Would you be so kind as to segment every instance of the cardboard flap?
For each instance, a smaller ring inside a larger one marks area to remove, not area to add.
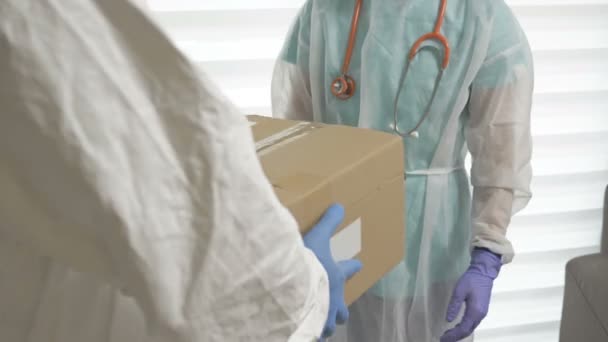
[[[385,158],[387,149],[402,149],[401,139],[388,134],[369,130],[362,134],[360,129],[355,129],[348,127],[326,125],[320,126],[298,126],[293,122],[286,124],[282,121],[271,122],[276,133],[270,135],[269,122],[260,122],[252,128],[256,136],[260,137],[265,136],[257,142],[265,142],[258,153],[267,176],[273,184],[287,191],[289,186],[298,186],[299,182],[286,180],[304,176],[321,179],[326,182],[339,178],[349,180],[341,186],[354,200],[373,190],[374,184],[366,181],[366,173],[373,173],[375,179],[384,179],[388,181],[403,174],[403,161],[395,158]],[[343,177],[346,173],[351,173],[354,169],[358,170],[349,177]],[[314,186],[309,179],[306,186]],[[358,184],[354,188],[351,184]]]
[[[282,203],[288,206],[292,203],[299,200],[310,193],[323,186],[325,182],[321,176],[299,173],[297,174],[289,175],[285,177],[271,180],[271,183]]]

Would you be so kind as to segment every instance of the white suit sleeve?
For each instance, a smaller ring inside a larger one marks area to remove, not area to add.
[[[0,2],[0,102],[3,108],[0,123],[0,215],[3,219],[2,229],[27,245],[33,253],[48,256],[79,271],[93,273],[132,295],[145,313],[153,341],[287,341],[309,341],[321,333],[328,309],[327,276],[315,257],[303,244],[294,219],[276,198],[259,165],[247,121],[210,85],[137,8],[123,0],[9,0]]]
[[[312,1],[308,1],[303,7],[291,28],[285,41],[285,44],[277,61],[274,69],[271,88],[272,112],[274,117],[296,120],[307,121],[313,121],[313,107],[308,66],[309,54],[310,30],[305,29],[310,27]]]
[[[286,119],[305,121],[313,121],[313,104],[309,84],[309,79],[298,65],[279,59],[276,63],[274,69],[271,88],[272,94],[272,112],[274,117]]]
[[[530,118],[533,89],[533,66],[530,48],[525,36],[515,18],[504,4],[494,19],[492,36],[486,60],[481,67],[471,88],[469,124],[467,128],[467,143],[473,159],[471,178],[474,189],[472,214],[473,234],[473,245],[477,247],[485,247],[502,256],[504,264],[510,262],[514,254],[512,246],[505,236],[512,215],[526,206],[530,198],[532,140],[530,128]]]

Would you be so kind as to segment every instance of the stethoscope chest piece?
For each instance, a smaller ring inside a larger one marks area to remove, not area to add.
[[[337,78],[332,82],[331,87],[331,91],[334,96],[342,100],[346,100],[350,98],[354,95],[356,86],[353,78],[348,75],[344,75]]]

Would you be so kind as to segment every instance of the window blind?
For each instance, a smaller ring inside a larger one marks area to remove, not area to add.
[[[509,237],[515,246],[517,255],[513,263],[505,267],[496,283],[489,316],[478,329],[476,341],[485,342],[557,342],[563,290],[565,263],[572,258],[599,250],[603,186],[608,182],[608,0],[509,0],[510,5],[527,33],[534,54],[536,78],[533,112],[534,158],[533,199],[528,208],[515,217],[509,230]],[[214,79],[229,97],[246,113],[270,114],[270,83],[273,66],[291,22],[305,0],[146,0],[148,9],[179,47]]]

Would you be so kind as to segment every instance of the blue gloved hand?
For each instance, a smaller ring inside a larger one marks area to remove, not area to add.
[[[464,315],[460,323],[452,329],[447,331],[441,338],[441,342],[457,342],[471,335],[488,313],[489,306],[493,284],[499,273],[502,264],[500,256],[493,253],[486,249],[479,248],[475,248],[473,252],[470,266],[460,279],[455,288],[447,310],[447,322],[453,322],[460,312],[462,305],[466,303],[466,307]]]
[[[332,336],[336,328],[336,324],[344,324],[348,319],[349,314],[348,309],[344,301],[344,287],[345,281],[360,271],[362,266],[360,262],[356,260],[350,260],[335,262],[331,253],[330,244],[330,239],[344,218],[344,210],[342,206],[338,205],[334,205],[329,208],[321,219],[313,229],[303,237],[305,246],[312,250],[326,271],[329,279],[330,301],[329,315],[323,333],[323,339]]]

